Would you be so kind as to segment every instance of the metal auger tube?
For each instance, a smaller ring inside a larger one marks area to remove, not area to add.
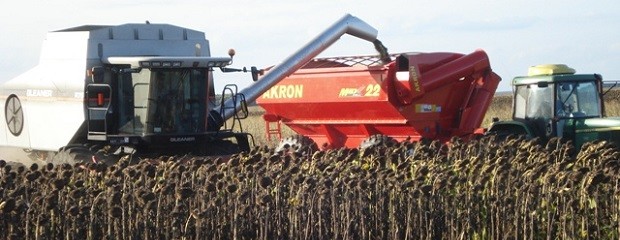
[[[241,91],[240,94],[245,95],[246,102],[253,102],[261,95],[283,79],[302,67],[312,59],[334,43],[344,34],[349,34],[371,42],[375,41],[377,37],[378,31],[374,28],[360,19],[349,14],[347,14],[295,53],[273,68],[260,79],[256,82]],[[221,121],[225,121],[233,116],[241,109],[241,105],[237,100],[236,104],[232,99],[225,102]],[[220,109],[218,106],[212,113],[220,114]]]

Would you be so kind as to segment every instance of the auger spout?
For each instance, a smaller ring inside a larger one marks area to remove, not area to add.
[[[244,95],[247,102],[253,102],[261,95],[283,79],[299,69],[334,43],[344,34],[349,34],[368,41],[377,46],[377,37],[378,31],[368,24],[360,19],[349,14],[347,14],[303,47],[266,73],[264,76],[250,86],[239,92]],[[217,126],[217,129],[222,126],[223,122],[235,115],[241,108],[240,99],[235,100],[231,99],[224,103],[224,107],[218,107],[211,111],[209,125],[210,130]]]

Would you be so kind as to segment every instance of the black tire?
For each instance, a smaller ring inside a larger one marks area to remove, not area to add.
[[[84,145],[78,144],[73,144],[63,147],[50,159],[53,164],[60,164],[67,163],[73,165],[77,163],[87,163],[95,161],[98,163],[104,163],[108,165],[112,165],[117,162],[120,156],[113,155],[100,152],[101,146],[92,146],[85,144]]]
[[[311,154],[319,149],[317,145],[311,138],[301,135],[294,135],[288,137],[281,140],[275,150],[277,152],[289,152],[300,153]]]
[[[391,146],[395,144],[396,140],[388,136],[380,134],[376,134],[370,136],[362,141],[359,146],[359,149],[364,149],[372,147],[381,146]]]
[[[208,146],[206,146],[206,150],[205,154],[209,156],[226,155],[230,155],[239,153],[241,151],[238,144],[228,140],[216,140],[218,141],[213,141],[208,143]]]
[[[70,145],[63,147],[50,159],[53,164],[62,164],[67,163],[72,165],[76,163],[83,163],[92,161],[93,154],[86,146],[80,145]]]

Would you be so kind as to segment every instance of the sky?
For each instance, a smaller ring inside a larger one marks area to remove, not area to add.
[[[288,57],[347,13],[354,15],[377,29],[379,38],[391,53],[408,52],[448,52],[469,53],[479,49],[485,50],[489,56],[493,70],[503,78],[497,91],[511,91],[510,81],[513,77],[525,75],[529,66],[550,63],[564,63],[582,73],[599,73],[607,80],[620,80],[620,1],[614,0],[584,1],[578,0],[517,1],[493,0],[448,1],[444,0],[427,1],[415,0],[371,1],[365,0],[314,0],[310,1],[288,0],[255,1],[245,0],[212,1],[188,0],[108,0],[104,1],[84,0],[22,0],[3,3],[0,12],[0,83],[9,80],[37,65],[41,47],[47,32],[83,25],[118,25],[126,23],[166,23],[204,32],[211,44],[211,56],[227,56],[228,48],[236,49],[233,67],[256,66],[260,68],[275,65]],[[346,35],[319,56],[344,56],[376,54],[373,46],[368,42]],[[215,70],[216,88],[228,83],[238,84],[242,88],[252,83],[250,74],[234,73],[223,74]]]

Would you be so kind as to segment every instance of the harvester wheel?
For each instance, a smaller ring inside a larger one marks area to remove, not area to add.
[[[206,149],[205,155],[230,155],[235,154],[240,152],[240,150],[238,144],[231,142],[233,141],[225,140],[216,140],[218,141],[214,141],[210,142]]]
[[[56,154],[52,157],[51,162],[55,164],[60,164],[67,163],[72,165],[76,163],[81,163],[85,162],[90,161],[89,157],[92,157],[92,153],[86,146],[78,145],[70,145],[61,148]]]
[[[396,140],[388,136],[380,134],[376,134],[370,136],[362,141],[359,146],[360,149],[365,149],[370,147],[381,146],[391,146],[396,143]]]
[[[294,135],[288,137],[281,140],[275,150],[277,152],[283,151],[288,152],[292,152],[306,154],[311,154],[319,149],[317,145],[311,138],[301,135]]]
[[[56,164],[60,164],[67,163],[72,165],[78,163],[98,162],[104,163],[110,165],[117,161],[119,156],[113,156],[108,154],[104,154],[99,151],[102,148],[98,146],[93,146],[77,144],[72,144],[61,148],[55,155],[51,157],[51,163]]]

